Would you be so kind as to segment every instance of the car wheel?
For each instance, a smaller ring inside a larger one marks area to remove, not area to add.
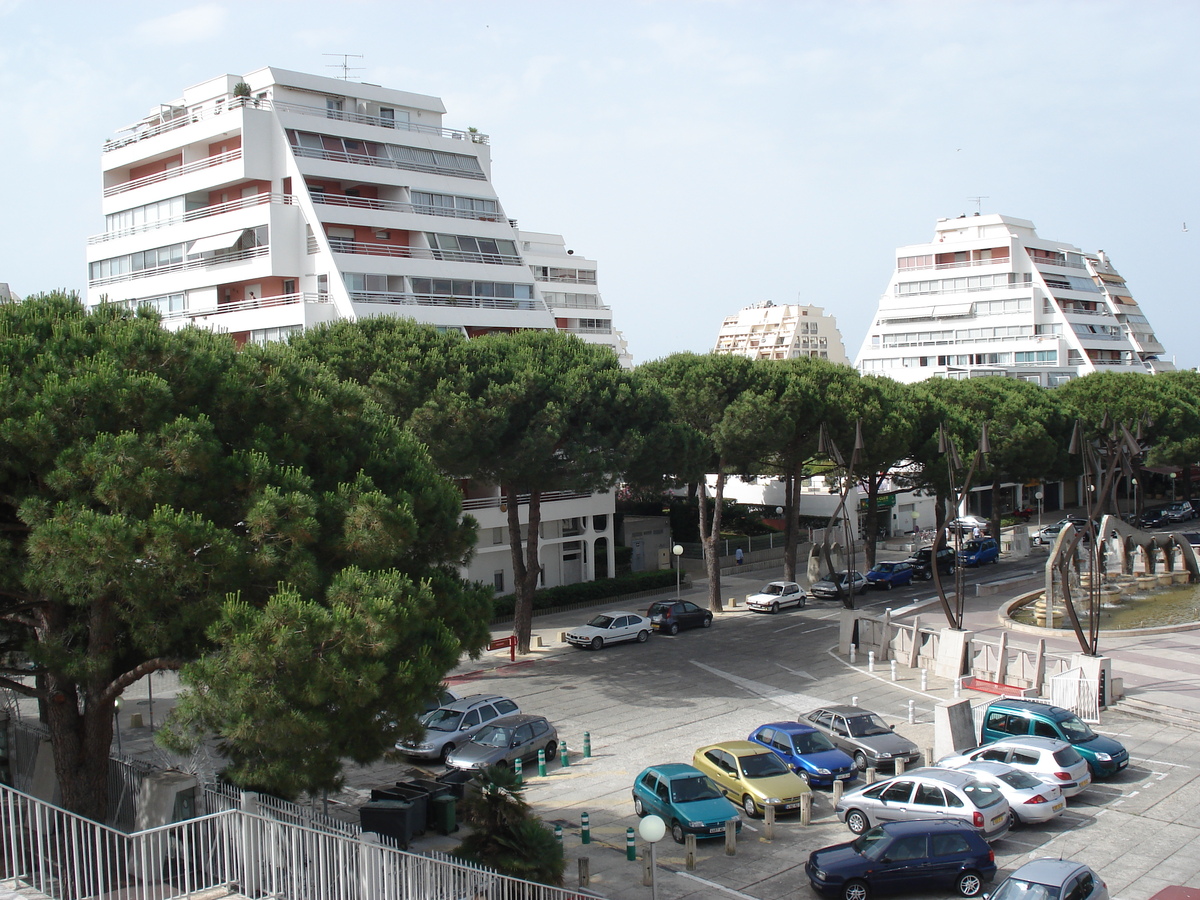
[[[646,642],[649,636],[649,631],[643,630],[638,632],[637,637],[637,642]]]
[[[667,633],[672,636],[677,635],[679,630],[679,626],[678,623],[672,622],[667,629]]]
[[[870,826],[869,820],[866,814],[857,809],[851,809],[846,813],[845,821],[850,832],[856,835],[859,835],[866,831]]]
[[[780,610],[780,606],[778,602],[772,602],[770,609],[770,614],[777,614]]]
[[[800,769],[794,770],[798,776],[805,784],[811,786],[811,775],[806,770]]]
[[[447,758],[453,751],[456,746],[452,743],[447,743],[442,748],[440,755],[440,761],[444,764]]]
[[[861,772],[865,772],[868,766],[867,756],[861,751],[856,751],[853,756],[856,767]]]
[[[932,570],[927,570],[922,576],[923,580],[927,581],[932,580],[933,576]]]
[[[1010,809],[1009,815],[1008,824],[1010,830],[1014,829],[1021,823],[1014,810]]]
[[[999,560],[998,557],[996,557],[992,559],[992,563],[994,564],[998,564]]]
[[[747,816],[752,818],[757,816],[757,808],[754,799],[748,794],[743,796],[742,801],[742,808],[745,812]]]
[[[683,844],[685,841],[685,833],[680,823],[676,820],[672,820],[670,826],[672,838],[678,844]]]
[[[555,756],[558,746],[554,740],[547,743],[545,750],[545,757],[548,762],[550,760]]]
[[[702,627],[707,628],[711,627],[713,622],[713,618],[711,614],[707,614],[704,618],[702,622]]]
[[[604,642],[602,638],[597,636],[598,637],[594,637],[590,643],[590,648],[593,650],[598,651],[603,648]]]
[[[639,817],[643,817],[646,815],[646,811],[640,797],[636,796],[634,798],[634,808],[635,814]]]
[[[976,872],[972,871],[968,871],[961,874],[957,879],[956,888],[961,895],[965,897],[974,897],[979,895],[983,886],[983,882],[981,876]]]
[[[890,591],[893,587],[893,583],[889,581],[884,583],[884,585],[885,589]]]
[[[510,765],[507,760],[499,760],[494,764],[496,768],[504,770],[508,769]]]
[[[869,896],[869,889],[865,882],[858,880],[852,880],[844,885],[842,893],[843,900],[866,900]]]
[[[807,598],[802,596],[799,600],[797,604],[797,608],[802,609],[806,607]]]

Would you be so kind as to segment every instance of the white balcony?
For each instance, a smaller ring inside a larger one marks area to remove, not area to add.
[[[467,251],[456,251],[433,249],[369,242],[360,242],[330,237],[330,246],[334,253],[443,261],[521,266],[523,262],[519,256]]]
[[[181,215],[133,227],[91,236],[87,239],[87,244],[92,245],[147,232],[182,223],[194,221],[235,211],[267,204],[296,205],[296,196],[277,193],[261,193],[253,196],[191,210]]]
[[[238,148],[224,153],[218,154],[184,165],[178,166],[135,179],[117,184],[105,189],[102,195],[106,198],[137,189],[238,160],[242,158],[242,149]]]

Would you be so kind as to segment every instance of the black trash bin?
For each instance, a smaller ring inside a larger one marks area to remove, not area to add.
[[[430,802],[442,795],[451,793],[452,789],[450,785],[437,780],[422,778],[412,778],[401,784],[411,785],[427,792],[430,796]]]
[[[458,829],[457,816],[457,801],[448,791],[431,797],[430,804],[430,823],[437,834],[442,835],[448,835],[454,833]]]
[[[470,771],[456,769],[452,769],[436,778],[437,782],[448,787],[455,799],[461,801],[464,797],[466,786],[473,778],[475,773]]]
[[[427,827],[429,812],[429,803],[430,795],[428,791],[418,786],[408,782],[398,782],[394,787],[387,790],[398,795],[400,799],[412,802],[414,807],[414,818],[417,824],[415,826],[417,833],[424,833]]]
[[[414,818],[415,805],[411,801],[395,799],[383,799],[369,802],[360,807],[360,824],[363,830],[375,833],[396,840],[405,850],[416,832]]]

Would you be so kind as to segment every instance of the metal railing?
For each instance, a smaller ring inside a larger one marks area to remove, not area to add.
[[[509,221],[501,211],[494,212],[462,209],[401,201],[393,201],[349,196],[319,191],[311,193],[313,201],[319,204],[353,208],[380,210],[416,214],[421,214],[501,223]]]
[[[491,298],[382,291],[350,291],[350,298],[353,302],[364,303],[381,303],[401,305],[435,306],[486,309],[545,311],[546,307],[542,300],[532,299]]]
[[[179,319],[191,319],[300,303],[331,303],[332,299],[328,294],[315,292],[298,292],[253,299],[220,305],[216,307],[193,309],[162,314],[163,322]]]
[[[88,820],[9,787],[0,784],[0,878],[15,890],[31,889],[56,900],[77,900],[118,895],[128,900],[169,900],[211,890],[291,900],[454,900],[477,897],[502,900],[570,900],[580,893],[508,877],[440,855],[436,858],[405,852],[370,833],[353,836],[325,832],[235,808],[131,834]]]
[[[1038,265],[1045,265],[1083,269],[1087,267],[1081,262],[1071,262],[1064,258],[1057,258],[1053,259],[1035,256],[1030,254],[1031,261]]]
[[[461,506],[465,510],[473,510],[499,508],[507,502],[503,496],[464,499]],[[541,503],[579,499],[586,499],[592,496],[591,492],[581,491],[548,491],[541,495]],[[517,499],[518,505],[528,505],[530,494],[519,494]]]
[[[102,194],[105,198],[195,172],[241,159],[243,154],[240,147],[190,163],[171,168],[106,188]]]
[[[481,171],[473,171],[391,158],[305,147],[292,144],[292,151],[298,157],[313,158],[346,163],[446,175],[477,180],[486,180],[486,175]]]
[[[115,275],[89,280],[89,286],[99,286],[153,277],[164,274],[238,262],[268,255],[270,249],[266,244],[240,251],[228,252],[220,252],[210,258],[202,258]]]
[[[162,116],[156,124],[142,123],[137,126],[135,133],[119,138],[105,140],[103,148],[105,153],[188,125],[215,117],[231,110],[250,108],[296,113],[317,117],[434,135],[484,144],[490,143],[490,138],[485,134],[400,121],[380,117],[291,103],[248,97],[229,97],[227,102],[193,110],[177,108]]]
[[[276,193],[261,193],[256,195],[187,211],[181,215],[159,220],[155,222],[90,236],[86,241],[90,245],[150,231],[165,227],[218,215],[233,211],[271,203],[286,205],[296,205],[295,195]]]
[[[329,240],[332,252],[338,253],[461,262],[503,265],[523,265],[521,257],[506,254],[469,251],[456,251],[359,241],[330,237]]]
[[[577,334],[612,334],[613,330],[611,326],[606,328],[586,327],[567,327],[564,331]]]
[[[540,282],[555,283],[565,283],[588,284],[593,285],[597,283],[595,272],[588,272],[573,276],[556,275],[552,276],[535,274],[535,279]]]

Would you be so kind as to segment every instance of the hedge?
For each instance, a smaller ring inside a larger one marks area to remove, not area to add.
[[[611,578],[535,590],[533,601],[534,610],[552,609],[645,591],[676,586],[676,575],[674,570],[653,570],[626,574]],[[493,618],[501,618],[514,615],[515,595],[508,594],[493,598]]]

